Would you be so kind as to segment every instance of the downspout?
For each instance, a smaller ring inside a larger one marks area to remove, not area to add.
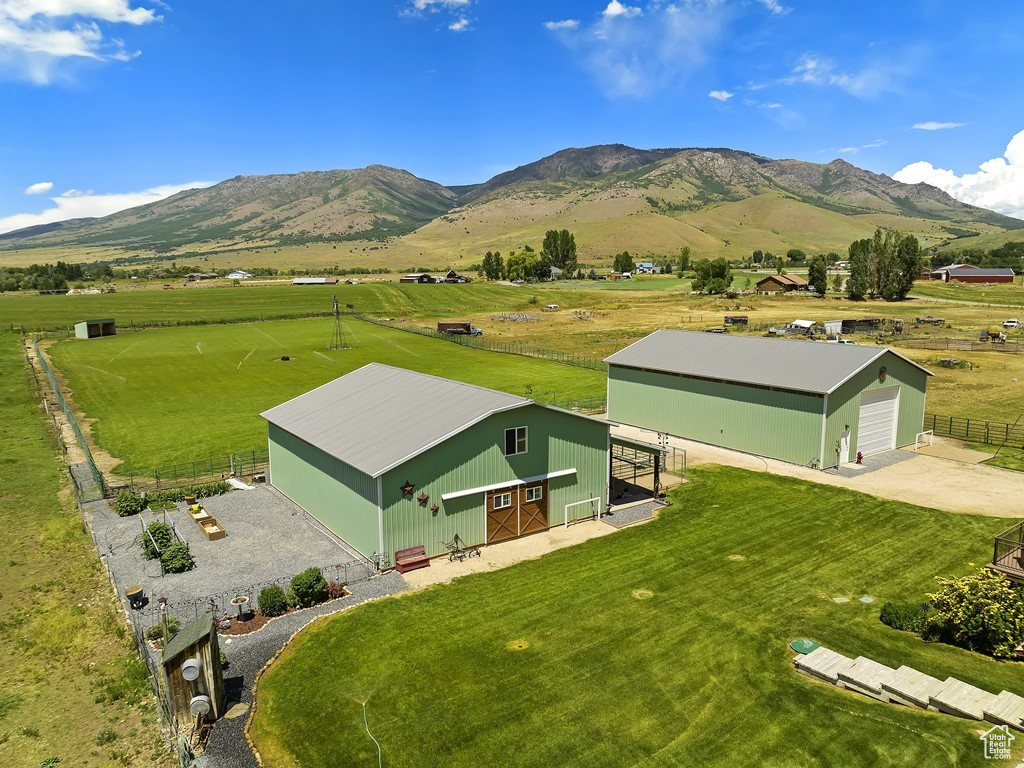
[[[823,407],[822,420],[819,465],[820,470],[825,468],[825,440],[827,424],[828,396],[826,392],[823,398]]]
[[[378,541],[379,539],[378,551],[383,559],[385,555],[384,550],[383,515],[382,477],[378,476],[376,479],[377,493],[378,529]]]

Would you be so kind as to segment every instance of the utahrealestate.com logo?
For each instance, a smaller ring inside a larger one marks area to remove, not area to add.
[[[984,750],[985,758],[990,759],[998,759],[1002,760],[1011,758],[1011,743],[1016,738],[1010,731],[1009,727],[1005,725],[1000,725],[992,728],[980,737],[984,744]]]

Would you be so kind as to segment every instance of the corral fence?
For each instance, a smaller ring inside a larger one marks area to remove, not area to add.
[[[899,346],[907,348],[941,351],[984,352],[997,352],[1013,354],[1024,354],[1024,343],[1018,342],[1000,342],[996,341],[984,342],[979,340],[948,338],[940,338],[936,339],[927,339],[905,340],[899,342]]]
[[[933,430],[935,435],[946,436],[966,441],[995,445],[1010,445],[1024,447],[1024,422],[1019,418],[1013,423],[996,422],[973,418],[931,414],[925,413],[924,430]]]
[[[294,320],[312,318],[323,318],[333,316],[333,310],[309,310],[298,312],[265,314],[216,318],[183,318],[164,320],[117,320],[117,333],[143,330],[150,328],[163,328],[217,325],[229,325],[253,323],[281,320]],[[61,340],[74,337],[74,327],[32,327],[11,325],[11,330],[36,340],[46,339]]]
[[[232,477],[252,479],[256,476],[265,473],[269,464],[269,450],[265,448],[153,467],[147,471],[127,475],[127,489],[137,492],[169,489],[226,479]]]
[[[206,595],[166,605],[165,612],[168,617],[175,617],[183,625],[196,619],[205,613],[212,612],[217,619],[238,617],[238,606],[230,604],[232,599],[243,596],[249,598],[244,610],[251,611],[259,608],[258,600],[260,591],[269,586],[279,586],[287,592],[294,575],[237,587],[214,594]],[[372,563],[361,561],[348,562],[320,567],[321,574],[328,583],[350,584],[367,581],[378,572]],[[144,608],[131,610],[131,618],[137,634],[144,636],[145,630],[159,622],[161,618],[160,607],[154,595]]]
[[[87,482],[83,483],[76,477],[76,485],[84,500],[88,501],[97,498],[102,498],[106,492],[106,488],[102,474],[96,465],[83,432],[70,406],[66,400],[47,361],[41,353],[37,342],[33,342],[33,347],[36,358],[47,378],[56,401],[66,418],[86,459],[94,488],[90,488]]]
[[[354,317],[373,324],[458,344],[478,349],[541,359],[562,364],[603,372],[607,372],[607,364],[601,360],[590,356],[531,347],[515,342],[498,342],[471,335],[442,333],[433,328],[413,325],[403,321],[385,318],[381,318],[355,313]]]

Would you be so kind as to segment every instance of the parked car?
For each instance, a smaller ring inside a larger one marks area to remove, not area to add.
[[[1024,327],[1024,323],[1023,323],[1018,319],[1008,319],[1002,323],[1002,327],[1008,329],[1015,329],[1019,328]]]

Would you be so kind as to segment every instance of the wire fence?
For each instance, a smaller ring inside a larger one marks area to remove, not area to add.
[[[84,434],[70,406],[66,400],[47,361],[41,353],[37,342],[33,342],[33,347],[36,358],[47,378],[57,403],[63,411],[89,466],[92,478],[98,492],[98,497],[105,495],[106,491],[103,475],[97,467],[93,458]],[[88,489],[82,489],[84,495],[88,495]]]
[[[161,328],[244,324],[271,321],[329,317],[333,316],[333,310],[307,310],[303,311],[217,318],[179,318],[163,320],[118,320],[117,331],[122,332],[140,331],[149,328]],[[75,332],[73,327],[63,326],[58,327],[14,325],[10,324],[11,330],[36,340],[47,339],[61,340],[73,337]]]
[[[1013,354],[1024,354],[1024,343],[1018,342],[983,341],[969,339],[940,338],[932,339],[905,340],[900,342],[899,346],[909,348],[939,351],[987,352],[997,352]]]
[[[947,436],[966,441],[995,445],[1003,445],[1007,444],[1024,448],[1024,422],[1019,418],[1013,423],[996,422],[980,419],[925,413],[924,428],[934,430],[935,435]]]
[[[498,342],[467,334],[442,333],[433,328],[413,325],[404,321],[374,317],[357,313],[353,315],[363,321],[382,326],[483,350],[536,358],[567,365],[603,372],[607,372],[607,364],[602,360],[590,356],[531,347],[515,342]]]
[[[193,485],[235,477],[252,479],[256,476],[266,472],[269,464],[269,449],[263,448],[154,467],[147,471],[127,475],[127,489],[137,492],[178,488],[184,485]]]

